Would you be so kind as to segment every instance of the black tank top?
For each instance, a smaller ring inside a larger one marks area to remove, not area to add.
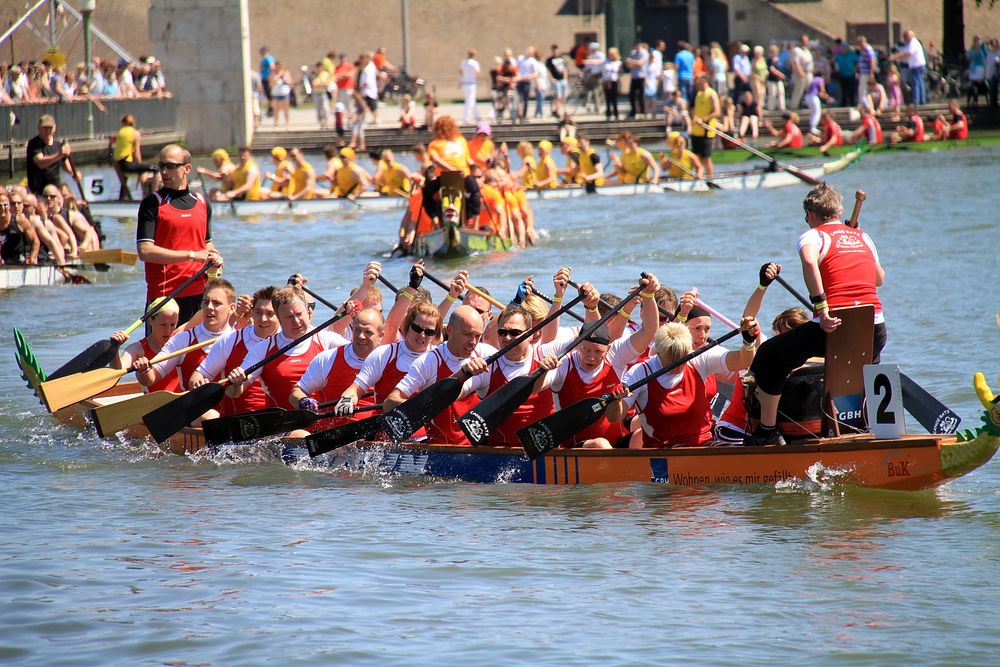
[[[0,231],[0,259],[6,264],[18,264],[23,262],[26,250],[26,241],[25,236],[21,230],[17,226],[16,221],[12,219],[6,229]]]

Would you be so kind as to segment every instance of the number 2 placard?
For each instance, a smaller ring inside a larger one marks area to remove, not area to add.
[[[900,373],[898,365],[880,364],[878,365],[865,365],[863,369],[868,422],[873,435],[880,439],[899,438],[905,430]]]

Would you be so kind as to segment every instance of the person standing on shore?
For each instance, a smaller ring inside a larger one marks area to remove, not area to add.
[[[27,182],[30,192],[40,197],[46,185],[61,186],[60,168],[74,174],[70,163],[71,147],[66,141],[55,141],[56,125],[54,117],[48,114],[43,114],[38,121],[38,134],[28,141],[26,148],[26,158]],[[80,173],[76,172],[76,177],[80,179]]]
[[[271,94],[271,89],[270,76],[275,63],[274,55],[270,54],[267,46],[262,46],[259,51],[261,56],[260,67],[260,74],[264,97],[268,102],[267,116],[272,116],[273,112],[270,106]]]
[[[169,144],[162,149],[159,156],[159,167],[164,187],[143,199],[139,206],[137,232],[137,250],[139,257],[144,263],[147,288],[146,304],[158,297],[168,295],[199,270],[203,264],[210,263],[221,270],[224,261],[211,239],[211,208],[202,196],[191,192],[187,182],[191,171],[191,154],[179,144]],[[201,277],[175,297],[179,307],[179,324],[185,323],[199,310],[207,278]]]
[[[907,59],[911,88],[911,103],[918,105],[927,104],[927,99],[924,78],[926,70],[926,56],[922,45],[912,30],[907,30],[904,34],[905,45],[902,50],[889,56],[890,60]]]
[[[479,122],[481,118],[476,105],[477,81],[481,71],[480,64],[476,59],[477,53],[476,49],[470,47],[466,59],[460,63],[460,84],[462,88],[465,104],[463,116],[463,123]]]
[[[565,60],[562,55],[557,44],[551,45],[551,55],[545,62],[546,67],[554,85],[553,96],[553,116],[557,118],[562,118],[563,112],[563,106],[568,93],[568,84],[566,76],[567,72]]]

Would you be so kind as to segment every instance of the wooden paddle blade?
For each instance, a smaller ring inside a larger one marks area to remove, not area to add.
[[[261,410],[202,421],[202,425],[206,442],[216,444],[227,442],[240,442],[284,433],[300,428],[304,428],[324,417],[309,410],[285,410],[278,408],[266,408]]]
[[[779,167],[785,171],[806,183],[814,186],[820,184],[821,181],[800,170],[793,166],[781,163],[778,163]]]
[[[312,458],[363,439],[369,439],[385,429],[384,415],[376,415],[366,419],[348,423],[338,427],[312,434],[306,438],[307,448]]]
[[[134,265],[138,262],[138,257],[137,253],[123,250],[122,248],[111,248],[92,251],[85,251],[81,252],[79,258],[82,263],[89,264],[117,264]]]
[[[385,414],[386,431],[396,444],[408,438],[416,431],[458,399],[461,393],[463,382],[453,377],[448,377],[431,385],[406,401],[393,410]]]
[[[50,412],[55,412],[70,405],[90,398],[114,386],[127,371],[109,368],[99,368],[92,371],[59,378],[40,383],[39,389],[43,400]]]
[[[162,443],[185,427],[192,423],[207,411],[213,408],[222,400],[225,390],[222,384],[214,381],[189,391],[171,402],[161,406],[143,416],[142,420],[157,443]]]
[[[90,371],[107,366],[118,352],[119,344],[109,339],[103,339],[93,344],[58,369],[48,377],[49,381],[74,374]]]
[[[95,424],[99,437],[103,438],[128,428],[141,425],[143,416],[149,412],[178,398],[184,394],[165,391],[158,391],[125,400],[103,405],[90,411],[91,421]]]
[[[956,432],[961,422],[961,418],[955,413],[919,385],[911,378],[905,374],[901,374],[904,408],[931,434],[951,434]]]
[[[459,417],[458,424],[472,444],[478,446],[485,445],[491,432],[504,422],[520,406],[531,396],[534,384],[538,376],[537,371],[528,375],[515,378],[509,381],[479,403],[471,410]]]
[[[528,457],[532,460],[559,446],[560,443],[597,421],[602,417],[609,402],[608,397],[587,398],[521,429],[517,434]]]

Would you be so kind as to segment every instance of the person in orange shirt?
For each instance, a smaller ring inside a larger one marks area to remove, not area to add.
[[[441,187],[440,175],[446,171],[457,171],[463,175],[466,194],[464,213],[466,219],[473,219],[479,216],[481,208],[481,196],[476,179],[471,176],[470,167],[472,161],[467,140],[460,134],[458,125],[454,118],[449,115],[442,115],[434,121],[433,130],[434,138],[428,146],[428,156],[436,171],[436,178],[425,183],[423,205],[424,209],[432,219],[441,220],[441,205],[437,196]]]
[[[525,228],[526,229],[524,218],[522,214],[521,205],[516,192],[520,187],[516,180],[509,174],[495,169],[492,173],[497,173],[498,184],[503,195],[506,215],[512,236],[511,240],[517,242],[522,248],[526,246]]]
[[[509,237],[508,230],[508,220],[505,199],[499,187],[497,175],[493,170],[487,171],[479,170],[478,165],[473,167],[473,171],[480,183],[480,188],[482,199],[482,207],[479,217],[473,221],[475,229],[489,228],[505,239]]]
[[[491,138],[491,128],[488,122],[482,121],[476,125],[476,133],[472,140],[469,141],[469,150],[473,163],[479,167],[483,173],[488,167],[488,162],[492,160],[496,151],[494,143]]]

